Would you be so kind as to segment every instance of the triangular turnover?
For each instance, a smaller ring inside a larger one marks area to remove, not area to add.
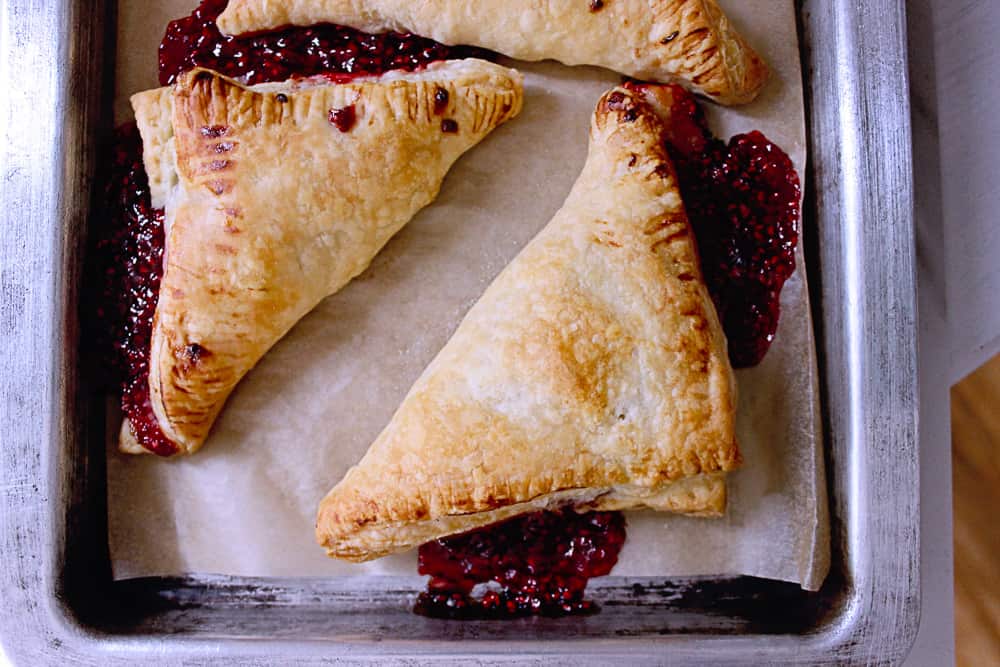
[[[737,30],[715,0],[544,0],[355,0],[230,0],[217,23],[226,34],[254,33],[292,25],[307,26],[319,23],[343,24],[370,33],[393,31],[411,32],[449,45],[477,45],[527,62],[552,59],[568,64],[601,66],[638,79],[662,82],[678,82],[725,105],[751,102],[768,78],[768,67]]]
[[[472,59],[437,63],[417,72],[398,72],[340,82],[323,77],[247,87],[204,68],[185,74],[174,86],[137,94],[132,100],[142,138],[153,206],[165,209],[166,237],[163,274],[153,328],[149,364],[149,398],[160,428],[182,454],[200,449],[233,387],[298,320],[364,270],[387,241],[436,196],[446,174],[457,158],[521,110],[523,92],[520,73],[488,62]],[[127,421],[120,436],[123,451],[142,452]]]
[[[725,473],[740,464],[735,434],[735,383],[719,321],[701,274],[696,246],[664,142],[671,107],[670,86],[622,86],[603,96],[593,117],[588,161],[564,205],[551,222],[495,280],[410,391],[398,411],[361,460],[320,504],[316,537],[332,556],[362,561],[532,511],[568,506],[578,510],[648,508],[708,516],[721,514],[725,505]]]

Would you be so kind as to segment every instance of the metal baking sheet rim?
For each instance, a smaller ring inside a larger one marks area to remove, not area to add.
[[[287,658],[317,664],[336,659],[388,661],[412,656],[465,664],[481,660],[564,659],[591,665],[626,654],[631,662],[818,664],[824,662],[894,663],[903,660],[917,633],[919,606],[919,491],[917,427],[916,314],[912,168],[904,0],[806,0],[800,3],[812,162],[807,177],[815,247],[809,248],[822,372],[835,568],[820,594],[797,596],[779,584],[760,580],[611,581],[594,592],[606,607],[603,615],[567,622],[539,619],[509,624],[440,624],[405,613],[405,602],[375,591],[349,590],[302,580],[248,581],[208,578],[112,584],[107,556],[103,462],[89,430],[96,421],[78,367],[76,295],[100,131],[108,130],[109,45],[115,23],[112,2],[95,9],[82,1],[7,0],[0,8],[0,116],[6,125],[0,156],[0,196],[5,218],[0,246],[0,328],[7,339],[0,360],[0,554],[0,639],[11,660],[22,663],[135,664],[144,662],[233,664]]]

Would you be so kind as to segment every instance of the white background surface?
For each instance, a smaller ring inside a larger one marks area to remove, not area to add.
[[[949,385],[969,373],[1000,350],[1000,228],[996,213],[1000,208],[1000,181],[995,156],[1000,147],[1000,118],[995,113],[1000,87],[1000,3],[995,0],[908,1],[919,266],[921,334],[921,471],[922,616],[919,635],[906,665],[936,667],[954,663],[954,620]]]
[[[1000,223],[1000,184],[996,153],[1000,150],[1000,116],[996,113],[1000,84],[1000,3],[995,0],[936,1],[928,14],[934,25],[934,52],[936,56],[935,91],[918,90],[919,94],[936,95],[940,150],[940,191],[946,268],[946,312],[950,330],[953,382],[976,369],[1000,350]],[[927,10],[912,10],[918,18]]]

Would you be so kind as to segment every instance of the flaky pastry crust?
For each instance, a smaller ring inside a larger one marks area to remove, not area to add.
[[[722,330],[702,277],[696,248],[664,142],[665,120],[671,107],[669,88],[650,86],[641,91],[621,87],[603,96],[593,118],[589,159],[562,209],[491,285],[408,394],[391,421],[362,459],[320,504],[316,537],[332,556],[363,561],[539,508],[621,509],[643,507],[705,515],[720,515],[725,501],[724,473],[737,467],[740,457],[735,436],[735,385]]]
[[[150,395],[161,430],[187,454],[199,449],[233,387],[300,318],[363,271],[386,242],[437,194],[445,175],[456,159],[498,126],[518,114],[522,104],[522,77],[515,71],[480,60],[437,63],[417,73],[396,73],[339,84],[318,78],[248,88],[209,70],[190,71],[173,87],[140,93],[131,99],[144,144],[144,157],[154,206],[166,208],[165,264],[151,345]],[[125,452],[138,449],[127,424],[120,442]]]
[[[530,61],[553,59],[572,65],[598,65],[643,80],[680,83],[723,104],[743,104],[754,99],[768,78],[768,67],[737,31],[714,0],[487,0],[231,0],[217,22],[223,33],[236,34],[273,29],[289,25],[305,26],[323,22],[343,24],[369,32],[408,31],[445,43],[481,46],[512,57]]]

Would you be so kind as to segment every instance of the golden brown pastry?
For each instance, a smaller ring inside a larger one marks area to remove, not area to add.
[[[154,207],[165,207],[165,265],[151,343],[150,394],[153,410],[165,435],[188,454],[201,446],[233,387],[298,320],[364,270],[387,241],[437,195],[444,176],[457,158],[522,109],[522,85],[519,73],[481,60],[439,62],[418,73],[393,73],[337,85],[322,77],[248,88],[208,70],[193,70],[174,86],[138,94],[132,100],[144,145],[144,156]],[[125,451],[140,451],[126,422],[120,442]]]
[[[572,65],[599,65],[642,80],[680,83],[723,104],[745,103],[754,99],[768,77],[767,66],[738,33],[714,0],[395,0],[231,0],[217,22],[223,33],[236,34],[273,29],[288,25],[304,26],[324,22],[344,24],[373,34],[393,30],[411,32],[445,43],[481,46],[512,57],[530,61],[553,59]]]
[[[714,516],[725,510],[725,472],[736,468],[740,458],[734,432],[735,387],[722,330],[701,274],[696,248],[663,138],[671,104],[669,88],[652,85],[641,92],[622,87],[603,96],[593,118],[589,159],[565,204],[550,223],[495,280],[411,390],[394,417],[363,458],[320,503],[316,537],[331,555],[350,560],[370,559],[531,511],[568,505],[578,509],[648,508]]]

